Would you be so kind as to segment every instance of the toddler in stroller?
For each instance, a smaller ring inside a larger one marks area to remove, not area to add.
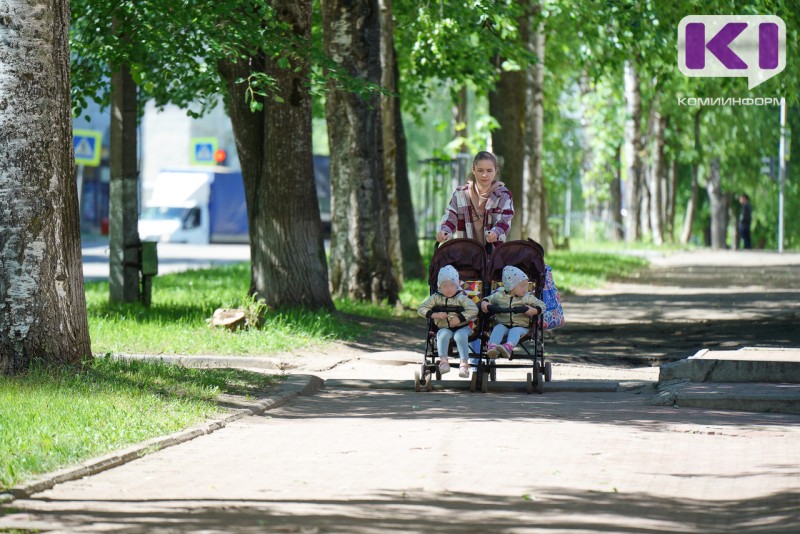
[[[498,309],[508,310],[508,312],[498,313],[494,316],[495,325],[492,330],[487,346],[487,357],[495,358],[499,355],[506,358],[511,358],[513,351],[520,339],[530,332],[532,318],[543,313],[546,304],[529,291],[529,278],[523,271],[513,266],[504,266],[502,273],[503,285],[481,302],[481,310],[486,314],[491,314]]]
[[[470,370],[468,362],[469,353],[468,340],[472,330],[470,323],[476,320],[478,315],[478,307],[464,292],[461,288],[458,271],[452,265],[446,265],[439,270],[437,280],[437,291],[430,295],[420,306],[418,310],[419,315],[431,320],[438,329],[436,333],[436,341],[439,358],[439,370],[440,374],[448,373],[450,369],[448,358],[448,350],[451,340],[455,341],[459,356],[459,376],[463,378],[469,377]]]

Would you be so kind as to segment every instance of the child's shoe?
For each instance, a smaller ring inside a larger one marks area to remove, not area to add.
[[[497,347],[498,355],[503,358],[508,358],[510,357],[510,353],[508,350],[508,345],[506,342],[505,344],[499,345]]]
[[[506,357],[510,359],[512,355],[514,347],[514,345],[510,343],[505,343],[501,346],[505,349],[506,355]]]
[[[460,366],[459,367],[459,377],[462,378],[469,378],[470,374],[470,367],[468,363],[466,362],[461,362]]]
[[[498,346],[494,344],[490,343],[486,346],[488,347],[487,353],[487,357],[491,359],[497,358],[498,352]]]
[[[444,358],[440,358],[439,367],[440,374],[445,374],[449,372],[450,370],[450,366],[447,357],[442,357]]]

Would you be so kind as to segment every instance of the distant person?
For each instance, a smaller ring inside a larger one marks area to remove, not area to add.
[[[505,187],[504,183],[495,179],[498,171],[497,159],[491,152],[481,151],[474,158],[470,175],[466,183],[456,188],[452,195],[449,206],[441,220],[439,230],[436,235],[436,239],[440,244],[457,235],[478,241],[490,252],[494,243],[505,242],[514,211],[511,192]]]
[[[752,209],[749,197],[746,193],[739,196],[739,202],[741,206],[738,226],[740,239],[742,240],[742,249],[751,249],[751,231],[750,233],[752,214]]]

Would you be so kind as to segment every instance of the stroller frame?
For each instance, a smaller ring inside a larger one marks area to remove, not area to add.
[[[439,269],[445,265],[453,265],[459,273],[459,277],[463,281],[471,280],[480,281],[484,288],[481,292],[481,296],[485,295],[485,273],[487,265],[486,251],[481,244],[474,240],[462,238],[463,239],[452,239],[441,245],[436,243],[429,271],[429,288],[432,294],[436,289]],[[440,358],[435,338],[439,329],[432,319],[428,319],[428,333],[426,339],[425,353],[420,370],[415,372],[415,391],[419,391],[423,388],[431,392],[433,387],[432,376],[441,381],[441,373],[439,369],[439,362]],[[476,327],[470,335],[468,341],[470,343],[481,338],[483,318],[479,311]],[[456,354],[454,339],[448,346],[448,356]],[[481,356],[473,351],[470,346],[470,356]],[[484,352],[484,344],[481,340],[481,352]]]
[[[542,314],[531,317],[529,332],[522,336],[506,364],[503,359],[489,358],[486,351],[491,331],[489,325],[493,314],[484,312],[479,308],[477,326],[469,337],[469,342],[480,339],[480,350],[477,354],[470,346],[470,363],[474,369],[470,378],[470,391],[489,392],[489,381],[497,381],[497,368],[517,368],[530,369],[526,376],[526,393],[543,393],[545,383],[552,380],[552,364],[545,361],[544,346],[544,324]],[[526,241],[512,241],[496,247],[487,262],[488,268],[482,280],[483,284],[482,298],[491,293],[491,282],[499,279],[503,267],[514,264],[524,272],[535,285],[534,292],[537,298],[541,298],[546,276],[543,247],[530,238]],[[415,391],[433,391],[433,377],[441,380],[438,362],[440,358],[435,338],[438,329],[429,318],[424,359],[420,369],[415,374]],[[449,263],[446,258],[435,263],[432,259],[429,280],[432,292],[436,285],[436,277],[440,267]],[[434,256],[446,246],[455,247],[466,241],[473,243],[486,255],[480,243],[466,239],[457,239],[446,242],[442,247],[435,249]],[[453,355],[455,343],[451,340],[448,349],[448,355]],[[516,261],[504,261],[516,254],[523,259]],[[455,264],[456,269],[461,273],[461,269]]]

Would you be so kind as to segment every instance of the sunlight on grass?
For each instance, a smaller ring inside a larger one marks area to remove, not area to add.
[[[108,282],[90,282],[86,284],[87,308],[92,345],[95,353],[202,354],[239,355],[268,354],[332,340],[351,340],[361,332],[362,328],[332,312],[321,313],[299,310],[284,312],[268,312],[263,327],[257,330],[244,330],[233,333],[226,330],[209,328],[207,321],[216,309],[222,307],[236,307],[243,304],[249,288],[249,266],[245,264],[234,265],[159,276],[154,279],[152,305],[149,309],[139,304],[108,304]]]
[[[115,360],[110,358],[98,358],[84,364],[80,369],[67,368],[47,369],[36,367],[21,376],[1,378],[0,383],[0,469],[0,491],[38,473],[46,472],[154,437],[177,431],[223,411],[215,401],[220,393],[253,396],[265,391],[277,377],[244,371],[227,369],[189,369],[157,362]]]

